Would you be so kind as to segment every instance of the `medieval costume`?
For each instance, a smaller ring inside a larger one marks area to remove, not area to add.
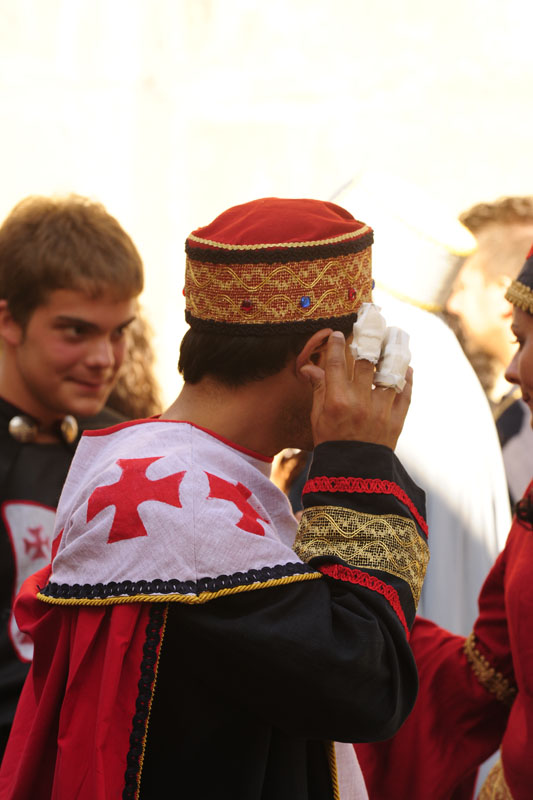
[[[30,638],[19,630],[12,611],[13,601],[27,576],[49,564],[56,506],[77,444],[77,436],[70,442],[61,436],[57,442],[45,443],[17,440],[9,431],[11,420],[26,419],[20,410],[0,397],[0,605],[2,622],[0,628],[0,756],[5,747],[18,699],[33,653],[33,644]],[[86,423],[81,428],[100,427],[120,421],[120,416],[106,409]]]
[[[533,561],[532,498],[533,486],[531,482],[514,521],[505,548],[488,574],[479,597],[479,614],[469,637],[455,636],[427,620],[417,618],[412,632],[411,643],[419,671],[420,689],[414,711],[396,736],[392,740],[376,744],[360,744],[356,746],[371,800],[388,800],[392,797],[408,797],[412,800],[466,800],[472,796],[478,766],[500,747],[501,757],[489,774],[481,790],[480,800],[530,800],[533,789],[533,635],[533,585],[531,567]],[[505,295],[515,306],[533,315],[533,247],[523,269]],[[453,592],[453,575],[449,589]]]
[[[130,798],[157,799],[168,793],[201,798],[220,796],[256,800],[334,800],[343,786],[353,786],[347,798],[366,797],[352,752],[332,743],[379,739],[392,734],[407,716],[416,696],[417,677],[408,639],[428,558],[423,496],[388,447],[352,441],[325,442],[316,447],[311,474],[304,490],[305,511],[298,528],[286,497],[269,480],[270,460],[190,423],[163,419],[128,423],[82,437],[58,509],[52,565],[26,581],[16,605],[19,624],[35,641],[35,656],[19,707],[0,776],[0,798],[21,800]],[[258,269],[248,248],[212,245],[217,231],[200,231],[190,240],[186,293],[191,324],[216,324],[222,276],[239,324],[263,325],[269,312],[313,321],[300,281],[305,268],[321,302],[313,320],[318,331],[337,309],[353,316],[369,286],[369,229],[333,205],[301,201],[331,223],[329,238],[336,235],[341,243],[308,240],[304,247],[275,245],[268,272],[287,271],[287,307],[268,303],[280,279],[265,294],[266,278],[257,283],[254,296],[249,268]],[[297,201],[274,201],[278,219],[282,211]],[[247,297],[237,299],[235,287],[244,285]]]

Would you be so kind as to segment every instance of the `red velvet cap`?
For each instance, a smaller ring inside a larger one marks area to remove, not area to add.
[[[210,224],[194,231],[186,241],[186,318],[192,328],[246,335],[280,333],[286,329],[310,332],[351,318],[355,321],[360,303],[371,300],[371,249],[373,234],[370,227],[354,219],[348,211],[332,203],[308,199],[265,198],[229,208]]]

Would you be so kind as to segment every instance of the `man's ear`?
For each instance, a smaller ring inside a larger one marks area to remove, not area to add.
[[[295,367],[297,376],[299,377],[301,368],[307,364],[318,364],[321,355],[329,337],[332,332],[332,328],[326,328],[318,331],[310,337],[296,358]]]
[[[22,327],[13,317],[9,309],[7,301],[4,299],[0,299],[0,338],[3,339],[6,344],[15,347],[19,345],[22,341],[24,332]]]

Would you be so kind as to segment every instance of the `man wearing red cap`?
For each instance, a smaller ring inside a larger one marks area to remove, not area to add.
[[[182,343],[179,366],[185,380],[183,391],[160,419],[129,423],[83,436],[58,509],[53,565],[26,582],[17,602],[18,623],[35,640],[35,653],[0,776],[0,798],[79,798],[226,797],[263,800],[312,800],[367,797],[351,747],[333,743],[384,739],[398,730],[414,703],[418,679],[408,641],[428,557],[423,496],[392,453],[410,400],[410,375],[403,391],[372,387],[376,368],[369,360],[353,360],[346,343],[361,304],[371,299],[371,229],[333,203],[269,198],[234,207],[188,237],[185,291],[188,331]],[[298,527],[285,496],[269,480],[271,459],[282,447],[313,448],[314,461],[304,492],[305,511]]]

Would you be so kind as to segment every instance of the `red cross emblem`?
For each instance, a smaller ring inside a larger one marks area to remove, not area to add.
[[[252,495],[251,491],[241,483],[233,484],[219,477],[206,472],[209,481],[210,491],[208,498],[212,498],[223,499],[233,503],[242,513],[241,518],[237,524],[238,528],[257,535],[264,536],[265,531],[264,528],[258,521],[259,520],[268,524],[268,520],[261,517],[258,513],[247,500]]]
[[[31,559],[34,560],[41,558],[49,559],[49,541],[48,537],[41,538],[42,526],[38,526],[34,528],[28,528],[28,533],[33,537],[33,541],[24,538],[25,553],[30,554]]]
[[[110,506],[115,506],[115,512],[107,543],[146,536],[147,532],[138,513],[138,507],[147,500],[156,500],[180,508],[179,489],[185,471],[152,481],[146,477],[146,469],[161,457],[154,458],[120,459],[116,462],[123,472],[116,483],[107,486],[97,487],[89,498],[87,512],[87,522],[91,521],[100,511]]]

